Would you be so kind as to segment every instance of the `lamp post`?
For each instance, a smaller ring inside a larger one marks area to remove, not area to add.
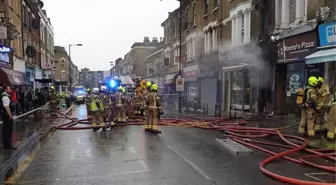
[[[72,86],[73,82],[72,77],[72,69],[71,54],[71,47],[74,46],[84,46],[81,44],[69,44],[69,76],[70,76],[69,80],[70,84],[69,91],[72,92]]]

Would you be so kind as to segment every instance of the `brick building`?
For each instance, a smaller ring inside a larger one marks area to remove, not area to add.
[[[325,83],[330,85],[335,86],[335,60],[331,59],[332,53],[336,53],[335,49],[336,43],[336,36],[334,31],[328,32],[327,27],[335,30],[335,2],[331,0],[322,1],[314,0],[300,0],[287,2],[287,1],[274,0],[274,5],[275,15],[273,20],[275,25],[274,35],[276,39],[274,43],[278,48],[273,54],[277,56],[273,62],[276,64],[274,97],[275,101],[275,110],[277,114],[299,113],[296,104],[296,93],[298,88],[304,87],[307,83],[307,80],[310,75],[325,77]],[[329,56],[329,58],[324,58],[321,56]],[[327,38],[333,38],[332,41]]]

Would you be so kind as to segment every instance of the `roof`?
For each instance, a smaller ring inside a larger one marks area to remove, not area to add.
[[[173,12],[169,12],[168,14],[168,18],[164,21],[163,21],[161,25],[162,27],[172,18],[176,16],[177,16],[177,15],[179,8],[175,9]]]

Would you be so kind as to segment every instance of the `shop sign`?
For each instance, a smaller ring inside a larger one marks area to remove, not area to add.
[[[336,22],[330,22],[332,23],[323,24],[319,26],[319,34],[320,46],[323,46],[336,45]]]
[[[0,60],[3,64],[4,63],[8,65],[10,62],[10,58],[8,53],[0,53]]]
[[[0,53],[7,53],[7,54],[12,52],[12,48],[4,45],[0,45]]]
[[[284,40],[279,41],[278,48],[278,54],[277,63],[284,63],[295,62],[304,61],[306,56],[310,55],[316,51],[317,41],[316,36],[316,32],[311,32],[307,33],[292,37],[283,39]]]
[[[193,77],[198,75],[199,69],[198,65],[192,65],[194,66],[190,66],[183,68],[183,77]]]
[[[180,92],[183,91],[184,91],[184,77],[183,79],[180,75],[176,80],[176,91]]]
[[[35,69],[35,79],[42,79],[42,71],[38,69]]]

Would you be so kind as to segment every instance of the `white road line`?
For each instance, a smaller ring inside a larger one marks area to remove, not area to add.
[[[139,162],[145,170],[146,171],[150,171],[149,167],[148,166],[145,162],[144,160],[140,160]]]
[[[125,172],[115,173],[107,174],[107,176],[112,176],[125,175],[132,174],[141,173],[145,173],[150,171],[148,170],[137,170],[135,171],[131,171]]]
[[[326,175],[330,173],[304,173],[304,175],[316,180],[320,181],[321,182],[327,182],[325,181],[320,179],[312,175]]]
[[[133,154],[137,154],[137,151],[132,147],[129,148],[129,149]]]
[[[76,150],[72,149],[71,150],[70,160],[73,160],[75,157]]]
[[[88,158],[94,157],[92,156],[92,152],[91,148],[85,150],[87,151],[84,153],[86,153],[86,157],[90,157]]]
[[[186,157],[171,147],[172,146],[166,145],[167,147],[168,148],[176,154],[191,166],[200,174],[206,179],[208,180],[212,179],[207,175],[204,173],[206,172],[204,172],[195,164]]]

